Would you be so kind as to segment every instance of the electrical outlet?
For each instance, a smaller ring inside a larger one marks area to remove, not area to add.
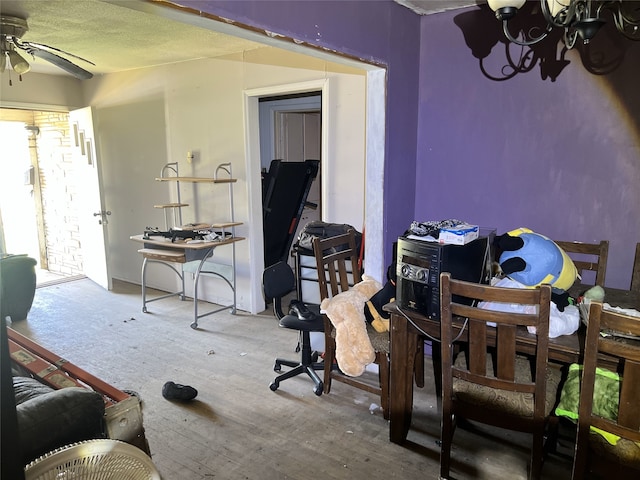
[[[187,153],[187,157],[186,159],[188,164],[191,164],[193,162],[194,156],[192,151],[188,151]]]

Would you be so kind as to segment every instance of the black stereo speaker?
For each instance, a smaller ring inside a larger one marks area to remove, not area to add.
[[[418,238],[400,237],[397,244],[396,280],[396,303],[401,308],[414,310],[432,319],[440,319],[440,273],[445,272],[451,273],[452,278],[479,283],[488,283],[491,278],[491,268],[493,260],[493,240],[495,236],[495,230],[481,231],[479,238],[464,245],[453,245],[427,241]]]

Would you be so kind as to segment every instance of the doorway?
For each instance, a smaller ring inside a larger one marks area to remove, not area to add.
[[[68,113],[62,112],[10,109],[0,109],[0,140],[3,146],[0,181],[0,253],[15,254],[26,254],[35,259],[38,285],[47,284],[83,275],[81,244],[78,232],[74,201],[74,178],[68,131]]]
[[[306,160],[321,160],[322,154],[322,95],[320,91],[307,92],[263,97],[259,99],[260,168],[263,178],[271,167],[271,162],[276,159],[282,162],[302,162]],[[293,236],[294,244],[301,231],[308,222],[320,220],[322,216],[321,181],[321,163],[317,174],[311,185],[297,228]]]

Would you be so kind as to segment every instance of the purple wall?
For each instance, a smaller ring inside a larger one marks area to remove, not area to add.
[[[635,245],[640,239],[640,154],[638,129],[640,124],[640,96],[634,87],[640,72],[640,43],[624,42],[626,59],[620,68],[608,76],[588,74],[573,50],[565,54],[569,63],[552,83],[549,77],[563,62],[548,61],[550,52],[539,47],[535,54],[545,57],[545,80],[538,66],[503,83],[485,78],[457,23],[461,14],[480,10],[476,8],[421,17],[389,0],[371,1],[235,1],[181,0],[181,4],[250,25],[388,66],[385,190],[385,256],[390,259],[390,244],[414,220],[439,220],[453,217],[496,228],[500,234],[523,225],[557,240],[597,241],[603,239],[611,240],[606,285],[628,289]],[[496,76],[504,62],[504,44],[499,42],[485,63],[486,69]],[[481,40],[496,35],[497,22],[474,18],[470,25],[482,24]]]
[[[422,18],[419,115],[415,217],[421,220],[459,219],[484,226],[496,227],[499,234],[523,226],[557,240],[598,241],[607,238],[610,242],[606,286],[629,289],[635,244],[640,241],[640,96],[637,87],[640,70],[640,42],[624,41],[625,62],[610,75],[594,75],[587,72],[574,49],[565,55],[569,63],[554,81],[542,79],[540,66],[505,81],[494,81],[485,77],[457,25],[463,17],[455,17],[479,9],[475,8]],[[495,73],[505,63],[504,44],[498,43],[485,63]]]

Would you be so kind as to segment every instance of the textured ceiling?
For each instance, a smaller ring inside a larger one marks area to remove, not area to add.
[[[168,18],[158,12],[169,10],[137,0],[0,0],[0,13],[28,19],[29,29],[22,40],[48,45],[92,61],[95,66],[71,59],[80,66],[96,74],[110,73],[204,58],[212,58],[262,47],[259,33],[249,36],[253,41],[221,33],[215,30],[229,31],[228,25],[193,16],[185,20],[185,14],[181,18],[186,21],[198,21],[199,27]],[[393,0],[421,15],[474,5],[482,0],[453,1],[445,0]],[[25,55],[34,72],[65,75],[65,72],[43,60]]]
[[[397,3],[407,7],[419,14],[424,15],[432,14],[459,8],[463,8],[476,5],[483,3],[486,3],[486,0],[393,0]]]
[[[211,58],[258,48],[263,45],[258,43],[195,26],[182,23],[154,14],[136,10],[122,5],[140,2],[106,2],[94,0],[0,0],[0,11],[2,15],[13,15],[28,19],[29,31],[21,39],[51,46],[92,61],[95,67],[80,61],[72,61],[95,74],[110,73],[202,58]],[[33,59],[25,53],[25,57],[32,65],[32,71],[55,74],[65,74],[61,70],[40,59]]]

